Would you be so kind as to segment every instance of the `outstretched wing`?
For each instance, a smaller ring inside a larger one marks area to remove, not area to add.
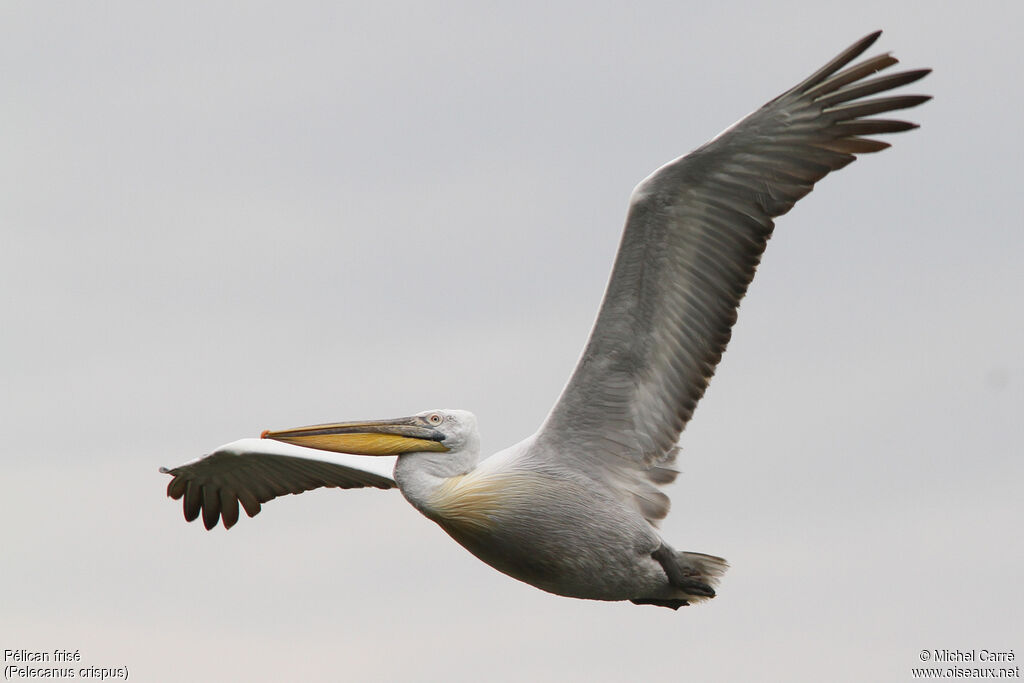
[[[785,213],[825,175],[854,161],[856,154],[880,151],[890,145],[864,136],[904,131],[918,127],[914,123],[867,117],[918,105],[931,98],[914,94],[862,99],[919,80],[930,70],[918,70],[868,78],[898,61],[887,53],[843,69],[878,39],[879,31],[860,40],[800,84],[770,102],[695,151],[660,168],[638,186],[632,196],[623,238],[598,318],[578,366],[535,440],[535,451],[605,481],[611,474],[619,488],[631,488],[655,520],[667,513],[668,499],[649,484],[672,480],[664,469],[675,455],[674,445],[702,396],[730,338],[737,311],[773,229],[773,218]]]
[[[212,529],[221,518],[226,529],[232,527],[239,518],[239,502],[250,518],[258,513],[262,504],[279,496],[298,493],[322,487],[355,488],[363,487],[392,488],[397,486],[390,474],[394,467],[395,457],[349,455],[312,449],[265,439],[242,439],[221,447],[212,453],[171,469],[161,468],[161,472],[173,475],[166,492],[174,500],[183,499],[184,518],[191,523],[201,512],[206,529]]]

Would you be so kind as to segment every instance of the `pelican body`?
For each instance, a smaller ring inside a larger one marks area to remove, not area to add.
[[[182,501],[187,521],[202,517],[206,528],[237,523],[240,506],[251,517],[271,498],[321,487],[397,487],[409,503],[482,561],[508,575],[549,592],[569,597],[677,607],[712,598],[728,563],[716,556],[674,550],[656,528],[669,511],[669,499],[659,488],[675,480],[676,444],[728,343],[737,311],[774,227],[774,218],[787,212],[821,178],[853,161],[857,154],[880,151],[889,145],[866,136],[910,130],[915,124],[869,116],[916,106],[930,98],[919,94],[866,98],[918,80],[930,72],[925,69],[872,77],[898,61],[886,53],[847,67],[879,37],[878,32],[863,38],[798,85],[774,99],[698,149],[663,166],[639,184],[632,194],[622,241],[596,323],[576,369],[540,430],[525,440],[482,460],[475,416],[463,410],[433,410],[398,419],[336,423],[264,432],[261,439],[242,439],[167,472],[173,476],[167,494]]]

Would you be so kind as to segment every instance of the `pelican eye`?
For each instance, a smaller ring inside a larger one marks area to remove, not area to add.
[[[435,425],[440,425],[443,421],[443,417],[439,414],[434,414],[428,415],[427,419],[430,424]]]

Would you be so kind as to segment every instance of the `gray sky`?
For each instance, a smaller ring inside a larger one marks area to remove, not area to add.
[[[0,285],[3,457],[0,649],[78,649],[89,666],[128,666],[133,680],[422,680],[639,679],[819,681],[909,680],[921,649],[989,647],[1024,654],[1024,543],[1021,539],[1024,423],[1021,170],[1020,3],[965,3],[950,10],[910,3],[765,3],[762,9],[731,3],[416,3],[6,3],[0,6],[0,183]],[[327,490],[276,501],[228,532],[186,525],[158,470],[262,429],[458,406],[477,412],[487,453],[509,445],[537,428],[573,368],[602,294],[632,187],[655,167],[691,149],[807,75],[854,40],[879,27],[887,31],[873,52],[893,50],[906,66],[936,69],[916,90],[936,98],[908,115],[923,127],[828,179],[779,222],[720,369],[683,438],[682,470],[664,535],[679,548],[723,555],[734,565],[711,604],[678,611],[557,598],[510,579],[474,559],[393,492]]]

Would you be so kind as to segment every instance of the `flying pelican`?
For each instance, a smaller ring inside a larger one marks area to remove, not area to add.
[[[669,498],[657,488],[675,480],[676,444],[728,343],[738,309],[774,227],[773,218],[789,211],[825,175],[854,161],[856,154],[877,152],[890,145],[864,136],[913,130],[915,123],[867,117],[919,105],[931,97],[913,94],[862,99],[922,79],[929,68],[867,78],[898,62],[886,53],[845,68],[875,42],[881,31],[864,37],[792,89],[775,98],[698,149],[659,168],[636,187],[631,196],[624,233],[601,308],[585,350],[565,389],[538,432],[524,440],[481,461],[475,416],[463,410],[432,410],[397,419],[334,423],[263,433],[261,439],[242,439],[169,471],[168,496],[183,500],[184,517],[191,522],[201,514],[206,529],[236,524],[240,505],[251,518],[272,498],[322,487],[399,489],[408,502],[481,560],[510,576],[557,595],[677,608],[713,597],[727,561],[708,554],[677,551],[660,536],[657,526],[669,511]]]

